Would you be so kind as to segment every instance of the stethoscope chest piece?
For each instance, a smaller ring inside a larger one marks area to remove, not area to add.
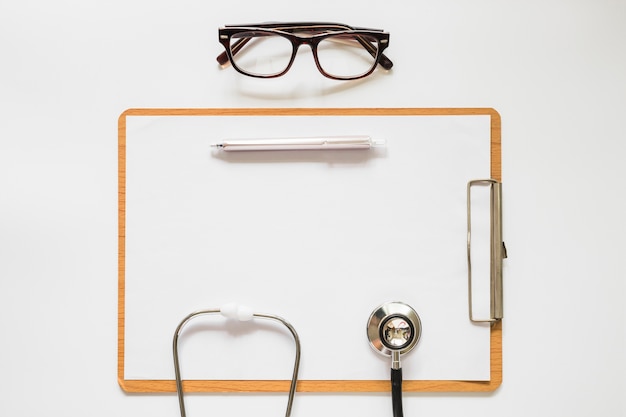
[[[370,316],[367,325],[367,335],[371,346],[378,352],[391,358],[391,386],[393,417],[403,417],[402,402],[402,372],[400,360],[401,355],[413,349],[421,337],[421,321],[414,309],[408,305],[401,302],[388,302],[375,309]]]
[[[388,302],[375,309],[370,316],[367,325],[367,335],[371,346],[380,353],[387,356],[391,356],[394,352],[404,354],[413,349],[419,340],[421,333],[421,322],[419,317],[413,308],[406,304],[401,302]]]

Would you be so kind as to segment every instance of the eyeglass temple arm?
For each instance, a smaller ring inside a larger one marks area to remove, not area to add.
[[[376,58],[376,50],[368,41],[364,40],[362,36],[357,36],[355,37],[362,46],[369,52],[372,57]],[[378,64],[382,66],[384,69],[388,70],[393,67],[393,63],[385,54],[381,54]]]
[[[235,55],[253,38],[249,37],[244,37],[246,38],[241,38],[234,43],[231,48],[231,54]],[[370,43],[366,41],[360,36],[355,36],[358,42],[369,52],[372,57],[376,58],[376,50]],[[385,54],[381,54],[378,64],[382,66],[384,69],[388,70],[393,67],[393,63]],[[226,51],[225,51],[218,55],[216,59],[219,65],[223,66],[229,63],[229,59]]]

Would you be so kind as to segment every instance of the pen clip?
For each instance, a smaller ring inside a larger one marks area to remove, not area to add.
[[[468,274],[468,295],[469,317],[470,321],[477,323],[484,322],[494,323],[500,321],[503,317],[503,259],[507,257],[506,248],[503,241],[502,230],[502,185],[499,181],[491,179],[481,179],[469,181],[467,185],[467,252]],[[486,319],[480,319],[474,318],[472,302],[473,298],[472,293],[471,236],[471,188],[474,186],[486,186],[490,187],[490,318]]]

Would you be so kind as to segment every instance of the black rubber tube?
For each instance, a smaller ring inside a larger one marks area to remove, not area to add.
[[[403,417],[402,396],[402,369],[391,369],[391,391],[392,399],[393,417]]]

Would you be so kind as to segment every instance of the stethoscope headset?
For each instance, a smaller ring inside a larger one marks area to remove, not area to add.
[[[391,389],[393,417],[403,417],[402,396],[402,380],[401,355],[408,353],[415,347],[421,336],[421,321],[415,310],[405,303],[395,301],[382,304],[373,311],[367,322],[367,336],[370,344],[375,351],[383,355],[391,357]],[[194,318],[205,315],[219,314],[227,318],[242,321],[249,321],[255,319],[262,319],[275,321],[285,326],[293,337],[296,350],[295,359],[285,416],[289,417],[291,413],[297,382],[301,352],[299,337],[294,327],[287,321],[279,316],[261,313],[254,313],[248,308],[231,304],[219,308],[203,310],[192,313],[185,317],[176,328],[173,339],[173,353],[177,392],[181,417],[186,417],[183,385],[178,350],[179,338],[184,326]]]

